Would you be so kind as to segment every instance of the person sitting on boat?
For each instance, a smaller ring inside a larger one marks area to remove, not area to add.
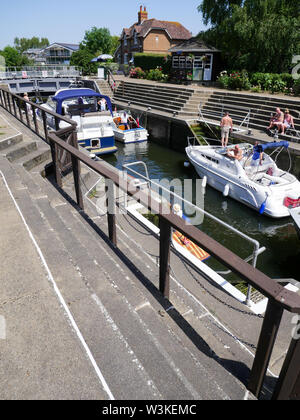
[[[282,127],[282,134],[284,134],[285,130],[291,128],[295,129],[294,124],[294,120],[292,115],[290,114],[289,109],[285,109],[284,120]]]
[[[253,150],[252,165],[254,166],[258,165],[262,165],[262,162],[264,158],[264,154],[262,146],[258,141],[256,141]]]
[[[282,128],[284,120],[284,115],[282,111],[281,111],[279,107],[277,108],[276,109],[276,116],[271,118],[269,127],[266,129],[269,131],[274,127],[276,127],[278,131],[281,127]]]
[[[128,119],[129,128],[131,129],[133,128],[137,128],[134,126],[136,126],[135,122],[133,118],[134,117],[129,116]]]
[[[98,110],[102,112],[102,111],[106,111],[106,100],[103,98],[101,98],[98,102]]]
[[[126,112],[124,111],[121,115],[121,124],[124,125],[126,131],[128,128],[128,117]]]
[[[222,147],[226,147],[228,143],[229,135],[230,131],[231,133],[233,129],[233,122],[230,116],[229,117],[229,112],[225,112],[225,114],[220,123],[222,139],[221,138],[222,146]]]
[[[239,145],[236,145],[234,148],[230,149],[228,149],[227,154],[228,157],[235,159],[239,161],[243,159],[243,152]]]

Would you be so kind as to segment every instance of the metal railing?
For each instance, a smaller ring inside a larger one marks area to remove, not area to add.
[[[62,77],[73,78],[80,77],[81,73],[78,67],[72,66],[68,66],[49,65],[45,66],[38,66],[18,68],[8,68],[3,71],[0,71],[0,80],[10,80],[23,79],[38,78],[42,79],[47,78],[57,78]]]
[[[195,212],[199,213],[226,229],[230,231],[252,245],[253,249],[252,254],[245,259],[246,262],[252,262],[252,266],[256,268],[258,256],[267,250],[265,247],[260,247],[260,243],[237,229],[211,214],[200,207],[192,203],[181,196],[163,186],[163,185],[156,182],[150,179],[148,169],[144,162],[139,161],[123,165],[123,168],[127,173],[128,171],[134,175],[140,180],[139,184],[134,184],[140,187],[144,185],[147,185],[149,189],[156,190],[160,193],[166,192],[170,197],[170,201],[176,200],[181,203],[181,208],[187,207]],[[245,303],[250,306],[251,298],[252,286],[248,284],[248,289]],[[138,172],[131,168],[138,165],[143,165],[146,175],[146,176],[143,175],[139,172]],[[230,274],[231,270],[224,272],[216,272],[217,274],[224,275]]]
[[[249,125],[251,121],[252,109],[243,107],[235,106],[234,105],[234,109],[231,105],[230,109],[233,116],[234,117],[232,117],[235,122],[239,123],[239,128],[242,129],[244,125],[245,125],[248,130],[249,126]],[[205,122],[205,119],[204,114],[210,116],[214,119],[218,118],[222,118],[224,115],[224,113],[228,107],[226,109],[226,107],[219,99],[219,101],[221,108],[218,110],[204,110],[203,107],[202,103],[200,103],[198,108],[199,110],[199,118]],[[235,114],[234,110],[235,111],[239,111],[237,112],[245,111],[246,113],[245,117]]]
[[[106,70],[107,72],[107,81],[110,87],[113,94],[114,94],[117,87],[117,85],[116,81],[113,76],[113,74],[110,69],[107,68]]]
[[[116,205],[115,187],[124,191],[147,208],[159,216],[160,229],[159,246],[159,289],[165,298],[169,299],[170,293],[170,270],[171,232],[172,228],[180,232],[186,237],[202,248],[222,264],[269,299],[249,380],[248,388],[256,397],[260,396],[271,356],[284,311],[288,311],[293,314],[297,314],[295,332],[292,338],[291,343],[273,394],[273,399],[300,399],[300,304],[300,296],[288,290],[252,266],[194,226],[188,224],[180,217],[170,212],[166,212],[163,205],[152,200],[151,195],[121,176],[105,164],[95,161],[72,145],[61,139],[62,134],[66,136],[66,129],[50,133],[45,129],[45,139],[51,146],[53,162],[57,183],[61,185],[60,157],[64,151],[71,156],[77,203],[80,209],[84,210],[84,206],[80,182],[80,167],[82,163],[106,179],[106,190],[108,209],[107,215],[109,238],[116,248],[117,240],[116,217],[114,209]],[[0,88],[0,105],[30,128],[35,129],[30,124],[27,112],[25,119],[20,117],[17,112],[17,104],[21,115],[23,111],[19,106],[25,102],[35,108],[40,107]],[[73,122],[52,112],[58,129],[60,118],[70,124],[69,133],[73,133],[76,139],[76,124]],[[41,109],[45,115],[45,110]]]

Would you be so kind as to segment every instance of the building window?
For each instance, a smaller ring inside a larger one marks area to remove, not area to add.
[[[177,56],[173,56],[173,68],[179,68],[179,57]]]
[[[126,52],[124,55],[124,64],[128,64],[128,55]]]
[[[196,56],[194,60],[194,68],[198,68],[202,69],[203,67],[203,61],[201,60],[201,56]]]
[[[127,46],[127,38],[125,33],[124,36],[124,46]]]
[[[179,59],[179,68],[186,68],[186,57],[184,56],[180,56]]]
[[[137,45],[138,43],[137,34],[135,31],[134,36],[134,45]]]

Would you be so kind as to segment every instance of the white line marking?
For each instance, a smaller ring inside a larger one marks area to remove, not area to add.
[[[91,352],[80,331],[58,287],[48,266],[43,254],[32,233],[13,195],[1,170],[0,169],[0,174],[3,180],[11,198],[23,222],[34,245],[45,268],[49,279],[53,286],[55,292],[60,302],[68,317],[70,322],[88,357],[105,391],[111,400],[115,400],[115,399],[107,384],[105,379],[102,374]]]

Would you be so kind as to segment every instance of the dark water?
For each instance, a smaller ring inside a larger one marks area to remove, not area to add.
[[[256,240],[267,249],[258,259],[257,267],[272,278],[294,278],[299,280],[300,242],[291,218],[275,220],[261,215],[241,204],[229,198],[224,198],[222,194],[207,186],[205,197],[205,210]],[[119,169],[125,164],[137,161],[142,161],[146,163],[151,179],[190,179],[197,180],[197,175],[195,171],[184,167],[185,155],[160,146],[154,142],[125,145],[118,143],[118,152],[113,156],[108,156],[103,159]],[[247,242],[209,219],[205,218],[200,228],[206,233],[245,259],[252,253],[253,247]],[[140,167],[135,170],[143,172]]]

